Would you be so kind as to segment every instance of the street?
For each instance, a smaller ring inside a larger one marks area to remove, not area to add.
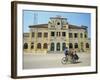
[[[42,55],[38,54],[40,55],[35,55],[31,53],[31,54],[26,53],[24,54],[23,63],[23,68],[25,69],[29,69],[44,68],[54,68],[65,67],[69,67],[84,66],[90,66],[91,64],[90,60],[91,62],[91,58],[89,57],[91,57],[90,53],[77,53],[79,57],[78,63],[73,64],[73,63],[68,62],[67,64],[63,64],[62,65],[61,60],[64,56],[64,54],[63,53],[57,54],[52,53],[50,54],[44,54]]]

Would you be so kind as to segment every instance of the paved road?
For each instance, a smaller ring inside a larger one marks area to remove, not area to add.
[[[64,58],[64,54],[53,54],[39,55],[30,54],[26,53],[28,54],[24,54],[24,57],[23,62],[24,60],[23,64],[23,68],[25,69],[29,69],[42,68],[51,68],[64,67],[68,67],[83,66],[89,66],[90,64],[91,59],[90,58],[90,53],[78,53],[79,58],[80,56],[79,63],[73,64],[69,62],[70,63],[65,64],[65,65],[61,63],[61,60],[63,56]]]

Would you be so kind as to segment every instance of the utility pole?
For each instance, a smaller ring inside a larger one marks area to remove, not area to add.
[[[38,15],[35,11],[34,14],[34,25],[38,24]]]
[[[34,12],[34,17],[33,20],[34,18],[33,23],[35,25],[39,24],[38,23],[38,13],[36,12]],[[36,48],[37,43],[37,39],[38,29],[36,28],[35,34],[36,32],[35,37],[35,51],[37,54],[37,46]]]

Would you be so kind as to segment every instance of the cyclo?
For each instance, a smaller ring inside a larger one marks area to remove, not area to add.
[[[74,55],[73,52],[69,51],[68,51],[68,55],[62,58],[61,61],[62,64],[65,64],[69,62],[72,63],[76,63],[77,62],[79,58],[77,54],[76,55],[76,50]]]

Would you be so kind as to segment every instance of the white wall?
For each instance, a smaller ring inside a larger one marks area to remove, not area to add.
[[[10,9],[11,5],[11,0],[0,0],[0,80],[14,80],[10,78],[10,74],[11,62],[11,40],[10,42],[11,38],[11,10],[10,12],[11,8]],[[56,80],[54,79],[61,80],[100,80],[100,70],[99,68],[99,72],[98,74],[84,75],[67,76],[53,77],[36,78],[32,79],[31,78],[29,79],[25,79],[28,80]],[[98,0],[29,0],[32,1],[36,1],[49,2],[53,3],[53,2],[57,3],[76,4],[91,5],[99,5],[100,1]],[[100,37],[97,39],[99,39],[98,46],[100,43]],[[100,16],[97,17],[99,17],[99,21],[98,22],[100,21]],[[100,29],[99,25],[98,27],[98,30]],[[98,31],[98,34],[100,34],[100,32]],[[100,57],[100,53],[98,56]],[[99,66],[100,68],[100,64],[98,64]],[[100,10],[99,13],[100,15]],[[98,60],[99,61],[100,61],[100,59]],[[27,0],[23,0],[25,1]],[[97,62],[99,63],[100,63],[100,62]],[[24,80],[23,78],[22,80]]]

